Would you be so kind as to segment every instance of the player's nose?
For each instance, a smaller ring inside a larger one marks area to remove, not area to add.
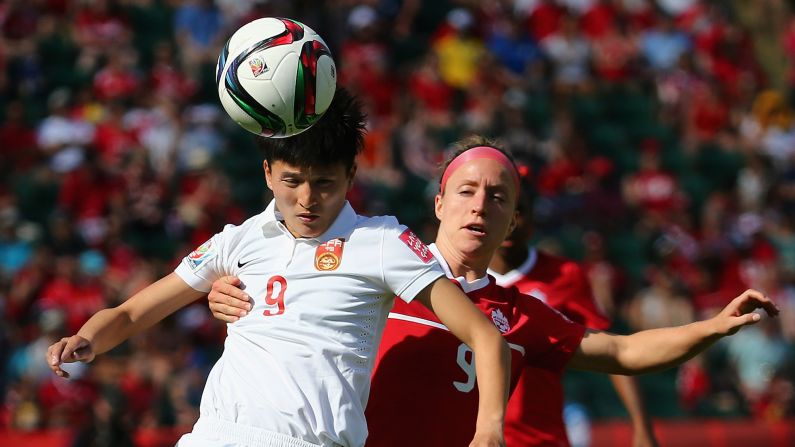
[[[298,187],[297,196],[298,194],[298,202],[303,208],[308,209],[315,206],[317,203],[316,189],[312,187],[311,182],[305,182]]]
[[[487,196],[484,190],[478,190],[471,198],[471,203],[470,205],[472,213],[478,215],[485,213]]]

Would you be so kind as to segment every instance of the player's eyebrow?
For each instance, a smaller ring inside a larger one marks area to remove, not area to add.
[[[497,191],[500,192],[506,192],[509,190],[509,186],[502,182],[497,184],[491,185],[486,185],[485,190],[489,192]],[[477,181],[468,179],[464,179],[461,183],[454,186],[457,188],[468,186],[477,187],[481,184]]]
[[[299,171],[282,171],[280,177],[283,178],[303,178],[304,174]]]
[[[478,186],[478,182],[474,180],[467,179],[463,179],[459,184],[455,185],[456,187],[473,186]]]

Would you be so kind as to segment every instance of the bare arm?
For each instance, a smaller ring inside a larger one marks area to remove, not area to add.
[[[89,362],[98,354],[106,352],[132,336],[148,328],[182,307],[204,295],[204,293],[194,290],[176,274],[172,273],[134,295],[119,306],[102,310],[93,315],[81,328],[76,335],[64,338],[50,346],[47,353],[47,361],[51,369],[59,376],[68,377],[67,373],[60,368],[60,364],[80,361]]]
[[[659,445],[655,437],[650,419],[647,414],[639,390],[636,380],[632,377],[621,375],[610,375],[611,380],[630,417],[633,427],[633,447],[656,447]]]
[[[510,377],[510,354],[508,346],[497,329],[469,299],[461,290],[447,279],[440,278],[422,291],[416,298],[436,314],[440,321],[457,337],[471,348],[474,354],[478,388],[480,395],[475,437],[471,446],[504,446],[503,427]]]
[[[615,374],[638,374],[663,370],[677,365],[701,352],[722,337],[736,333],[743,326],[753,324],[761,320],[761,315],[752,312],[761,307],[771,316],[778,315],[778,309],[773,302],[758,291],[748,290],[736,298],[716,316],[712,318],[682,326],[648,330],[625,336],[616,335],[600,331],[588,330],[580,345],[568,365],[573,368]]]

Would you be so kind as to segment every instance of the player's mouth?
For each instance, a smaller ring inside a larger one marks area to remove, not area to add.
[[[302,213],[297,215],[298,220],[302,223],[306,224],[310,224],[313,223],[319,219],[319,216],[316,214],[306,213]]]
[[[478,224],[469,224],[463,227],[467,232],[475,236],[479,237],[483,237],[487,235],[486,229],[484,225]]]

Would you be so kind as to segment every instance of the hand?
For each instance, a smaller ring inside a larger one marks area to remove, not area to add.
[[[215,318],[228,323],[232,323],[244,316],[250,311],[252,306],[250,296],[240,288],[242,284],[239,278],[232,276],[224,276],[215,281],[212,286],[212,289],[208,295],[209,307],[212,313]]]
[[[75,335],[67,338],[63,338],[49,347],[47,351],[46,358],[48,365],[53,372],[60,377],[69,378],[69,373],[59,367],[63,363],[70,363],[79,361],[88,363],[93,360],[95,356],[90,342],[79,335]]]
[[[753,311],[760,308],[765,310],[770,317],[778,315],[779,311],[778,307],[766,296],[760,292],[752,289],[749,289],[733,300],[713,319],[716,326],[716,333],[723,335],[732,335],[738,331],[742,326],[754,324],[761,320],[761,316]]]

